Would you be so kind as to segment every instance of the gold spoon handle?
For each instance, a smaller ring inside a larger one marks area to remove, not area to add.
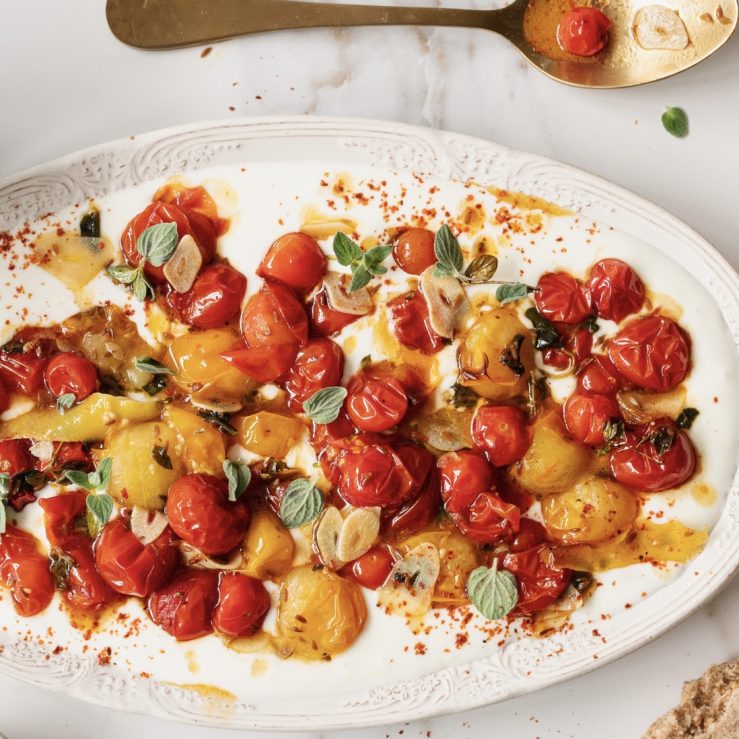
[[[242,35],[277,30],[317,27],[388,25],[449,26],[483,28],[504,33],[515,23],[517,14],[511,12],[519,3],[497,10],[488,11],[421,7],[407,7],[309,2],[294,0],[212,0],[196,2],[192,0],[108,0],[106,11],[108,23],[115,36],[127,44],[146,49],[163,49],[207,43]]]

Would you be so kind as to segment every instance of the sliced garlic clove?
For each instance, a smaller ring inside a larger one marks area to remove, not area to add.
[[[332,506],[326,507],[314,528],[313,540],[314,548],[323,564],[333,570],[339,569],[344,563],[338,556],[337,552],[338,540],[343,524],[343,519],[338,509]]]
[[[366,553],[374,543],[379,533],[380,527],[380,507],[358,508],[351,511],[344,520],[337,539],[336,552],[338,559],[344,562],[351,562]]]
[[[396,562],[386,582],[378,591],[378,605],[388,613],[408,617],[416,617],[424,615],[430,609],[435,585],[440,571],[440,558],[438,549],[430,543],[423,543],[410,550],[404,557]]]
[[[371,312],[373,305],[371,295],[365,287],[349,293],[348,285],[349,279],[348,275],[332,272],[328,272],[324,277],[323,283],[325,287],[328,300],[330,307],[337,311],[352,315],[365,315]]]
[[[52,441],[35,441],[29,448],[30,453],[41,462],[46,464],[50,462],[54,455],[54,446]]]
[[[474,413],[472,409],[440,408],[430,413],[419,415],[416,424],[416,428],[423,438],[424,443],[440,451],[451,452],[472,447],[471,424]]]
[[[240,551],[236,552],[226,561],[215,560],[187,542],[181,541],[179,544],[179,548],[187,565],[199,569],[224,570],[236,570],[240,569],[243,563],[243,555]]]
[[[638,44],[643,48],[649,50],[681,50],[687,48],[690,42],[688,33],[682,19],[674,10],[661,5],[649,5],[640,9],[635,16],[633,30]]]
[[[166,515],[159,511],[149,511],[135,505],[131,512],[130,523],[131,531],[144,546],[156,540],[164,531],[169,523]]]
[[[421,275],[419,283],[421,291],[427,303],[431,328],[440,336],[449,339],[453,338],[457,326],[469,307],[469,302],[463,289],[458,280],[452,277],[438,277],[433,274],[435,269],[433,266],[426,269]]]
[[[642,424],[665,417],[674,418],[678,415],[684,406],[687,392],[684,387],[680,386],[666,393],[654,393],[638,390],[620,391],[617,395],[618,405],[624,420],[630,424]]]
[[[202,255],[195,241],[191,235],[185,235],[180,240],[176,249],[163,268],[163,274],[175,291],[181,294],[190,290],[202,266]]]

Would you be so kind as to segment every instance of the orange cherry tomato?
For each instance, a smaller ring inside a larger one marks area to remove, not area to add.
[[[311,327],[314,333],[321,336],[333,336],[339,333],[348,325],[362,317],[359,315],[349,314],[338,311],[332,308],[329,304],[326,289],[321,289],[310,303],[310,311]]]
[[[119,593],[141,597],[145,597],[168,581],[179,564],[179,552],[176,546],[176,539],[170,527],[166,527],[157,539],[145,545],[137,538],[126,524],[123,518],[118,517],[106,525],[95,543],[94,549],[96,566],[101,576],[112,589]]]
[[[603,395],[613,395],[621,389],[622,383],[615,366],[606,355],[597,354],[592,356],[590,360],[584,364],[578,376],[578,390]]]
[[[259,630],[270,607],[270,598],[263,584],[258,580],[241,573],[231,572],[221,572],[218,588],[218,602],[213,613],[212,623],[216,631],[231,637],[243,637],[252,635]]]
[[[307,340],[308,332],[308,320],[303,306],[290,289],[278,283],[265,282],[261,290],[248,300],[242,313],[241,322],[242,334],[249,348],[272,347],[279,345],[292,344],[304,345]]]
[[[200,186],[188,188],[176,183],[168,183],[159,189],[154,196],[153,200],[175,205],[187,212],[195,212],[207,218],[213,223],[218,235],[222,234],[228,229],[229,221],[219,217],[216,203],[204,187]]]
[[[16,392],[27,395],[33,395],[41,388],[43,381],[45,368],[48,362],[48,358],[39,356],[32,352],[0,352],[0,377],[11,392]]]
[[[408,409],[408,399],[404,389],[400,382],[392,377],[384,379],[363,378],[358,382],[353,383],[346,401],[347,414],[357,428],[364,431],[378,432],[387,430],[401,422]]]
[[[166,507],[170,525],[175,533],[182,539],[208,555],[220,555],[228,553],[243,542],[248,526],[250,517],[249,508],[241,501],[232,502],[228,501],[228,493],[226,481],[204,474],[189,474],[180,478],[170,486]]]
[[[514,553],[524,551],[536,547],[548,540],[546,529],[541,523],[529,518],[521,518],[518,532],[509,546],[509,550]]]
[[[435,235],[432,231],[421,228],[411,228],[401,234],[393,246],[393,258],[403,271],[410,274],[419,275],[426,269],[436,263],[436,257],[434,247]]]
[[[476,411],[472,424],[472,437],[476,446],[484,452],[493,465],[500,467],[512,464],[522,457],[531,443],[531,438],[525,415],[521,410],[512,406],[496,406],[486,405],[481,407]]]
[[[567,585],[571,577],[571,570],[557,568],[551,560],[551,550],[545,545],[540,545],[529,549],[517,552],[509,552],[503,557],[502,566],[516,577],[519,593],[519,598],[513,613],[528,614],[541,610],[555,601]]]
[[[33,459],[29,451],[29,444],[26,440],[12,439],[0,440],[0,474],[6,474],[11,478],[19,473],[33,469]]]
[[[474,541],[492,544],[512,539],[518,531],[520,523],[520,511],[518,507],[503,500],[492,492],[483,492],[476,497],[472,504],[460,512],[450,513],[452,520],[462,534]]]
[[[677,386],[687,375],[690,363],[690,341],[686,333],[671,319],[658,315],[652,315],[637,319],[627,324],[608,344],[608,356],[622,376],[632,383],[642,388],[659,392],[666,392]]]
[[[382,545],[375,545],[362,556],[344,566],[340,572],[355,581],[361,586],[375,591],[384,584],[389,576],[395,562],[395,557],[389,547]]]
[[[400,343],[409,348],[418,350],[425,354],[435,354],[445,346],[443,339],[432,330],[430,323],[427,303],[420,291],[412,291],[390,301],[387,305],[391,325],[396,337]]]
[[[609,30],[612,24],[609,18],[601,11],[595,8],[587,7],[576,7],[568,12],[561,20],[558,27],[558,41],[565,50],[575,55],[588,57],[593,56],[603,50],[609,41]]]
[[[589,316],[592,308],[590,295],[587,289],[577,280],[567,272],[559,271],[544,274],[539,280],[535,294],[536,305],[541,315],[551,321],[569,324],[575,324],[581,322]]]
[[[218,590],[219,576],[217,571],[186,568],[173,580],[167,585],[152,592],[147,601],[148,610],[153,622],[180,641],[191,640],[213,632],[212,614],[218,599]]]
[[[315,338],[309,340],[298,352],[285,377],[283,385],[288,394],[288,405],[293,411],[303,412],[303,403],[319,390],[325,388],[340,385],[344,367],[344,355],[340,346],[327,338]]]
[[[293,365],[298,349],[297,344],[283,344],[271,347],[251,348],[246,347],[236,348],[223,352],[219,356],[249,377],[261,383],[273,382],[283,377]]]
[[[66,352],[57,355],[51,359],[46,367],[44,375],[47,388],[54,397],[59,397],[65,394],[73,394],[77,402],[85,399],[98,388],[98,372],[94,364],[84,357],[70,352]]]
[[[580,393],[576,392],[567,399],[563,407],[563,416],[566,428],[573,437],[582,443],[593,446],[601,446],[604,442],[604,432],[606,424],[611,420],[620,418],[619,406],[613,398],[604,395]]]
[[[257,273],[260,277],[282,283],[300,293],[306,293],[313,289],[322,279],[326,272],[328,261],[315,239],[304,233],[296,232],[286,234],[277,239],[271,246],[257,269]]]
[[[173,304],[181,320],[188,325],[201,329],[217,328],[225,325],[238,316],[248,281],[241,273],[229,266],[221,263],[209,267],[197,277],[191,289],[180,296],[172,291],[168,297]]]
[[[8,524],[5,532],[0,539],[0,582],[11,591],[14,609],[20,616],[31,616],[41,612],[50,604],[54,593],[54,581],[50,571],[48,558],[41,553],[37,539],[29,533]]]
[[[470,506],[481,493],[494,489],[493,471],[488,461],[478,452],[467,450],[446,453],[440,456],[437,463],[440,477],[441,495],[446,510],[451,513],[460,513]]]
[[[645,287],[636,273],[629,265],[618,259],[604,259],[595,264],[592,269],[589,283],[589,287],[593,302],[599,316],[612,321],[619,322],[629,315],[638,311],[643,307],[645,296]]]

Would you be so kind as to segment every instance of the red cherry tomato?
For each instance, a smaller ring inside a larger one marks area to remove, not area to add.
[[[645,297],[645,288],[639,277],[629,265],[618,259],[606,259],[600,261],[593,266],[589,283],[592,299],[599,316],[603,318],[617,322],[621,321],[627,316],[638,311],[642,308]]]
[[[29,451],[29,445],[26,440],[12,439],[0,440],[0,473],[5,474],[12,477],[22,472],[33,469],[33,459]]]
[[[0,377],[11,392],[16,392],[27,395],[33,395],[41,388],[44,377],[44,371],[49,358],[37,356],[34,352],[0,352]]]
[[[40,500],[39,504],[44,511],[46,536],[51,546],[63,550],[82,548],[91,544],[91,540],[84,525],[84,520],[86,512],[86,494],[81,491],[73,491]]]
[[[288,394],[288,405],[293,411],[302,412],[304,402],[321,389],[340,385],[344,367],[344,355],[340,346],[328,338],[315,338],[309,340],[298,352],[285,377],[283,385]]]
[[[577,280],[567,272],[560,271],[544,274],[539,280],[535,294],[536,305],[541,315],[551,321],[569,324],[576,324],[587,318],[591,312],[591,299],[588,290]]]
[[[509,465],[519,460],[527,450],[531,442],[529,429],[527,425],[525,416],[521,410],[512,406],[492,406],[486,405],[479,408],[475,414],[472,424],[472,438],[476,446],[485,452],[492,464],[498,467]]]
[[[218,588],[219,576],[217,571],[187,568],[166,586],[151,593],[147,602],[148,611],[153,621],[179,641],[191,640],[213,632],[212,614],[218,599]]]
[[[261,290],[248,300],[241,317],[241,328],[244,339],[250,348],[273,347],[278,345],[293,344],[303,345],[307,341],[308,331],[308,320],[303,306],[290,289],[278,283],[265,282]]]
[[[657,492],[678,487],[685,482],[693,475],[696,465],[696,452],[687,433],[674,427],[670,421],[666,420],[662,422],[654,422],[641,429],[641,435],[628,434],[626,444],[615,449],[610,456],[610,468],[613,475],[618,482],[634,490],[648,492]],[[650,436],[662,430],[673,437],[672,443],[669,449],[660,454]]]
[[[5,382],[0,377],[0,414],[6,411],[10,405],[11,400],[10,396],[10,392]]]
[[[401,234],[393,246],[393,257],[397,264],[404,272],[415,275],[419,275],[426,269],[436,263],[436,258],[434,246],[435,234],[427,229],[417,228],[411,228]]]
[[[480,453],[467,450],[461,450],[457,452],[450,452],[440,456],[437,463],[440,477],[441,494],[446,510],[451,513],[458,513],[463,511],[473,503],[479,494],[494,489],[493,472],[489,463]]]
[[[218,588],[218,602],[213,613],[212,623],[216,631],[231,637],[243,637],[252,635],[259,630],[270,607],[270,598],[264,586],[260,581],[240,573],[230,572],[223,572],[220,576]]]
[[[322,336],[333,336],[339,333],[348,325],[362,317],[359,315],[349,314],[338,311],[332,308],[329,303],[326,290],[322,289],[315,296],[310,305],[310,312],[311,326],[315,334]]]
[[[170,525],[175,533],[182,539],[208,555],[221,555],[227,553],[243,542],[249,522],[250,516],[248,507],[240,501],[232,502],[228,501],[227,482],[205,474],[189,474],[180,478],[170,487],[167,500],[166,509]]]
[[[284,376],[294,363],[298,348],[297,344],[282,344],[271,347],[251,348],[235,348],[221,353],[220,357],[254,380],[261,383],[273,382]]]
[[[300,293],[306,293],[313,289],[322,279],[327,269],[327,259],[314,238],[304,233],[296,232],[286,234],[277,239],[268,250],[257,270],[257,274],[263,278],[280,282]]]
[[[50,393],[55,397],[59,397],[65,394],[73,394],[78,402],[85,399],[98,388],[98,376],[97,369],[94,364],[84,357],[70,352],[66,352],[57,355],[49,361],[44,374],[46,385]]]
[[[591,356],[593,341],[593,335],[587,328],[578,328],[572,334],[566,342],[566,347],[574,358],[576,366],[579,366]]]
[[[541,523],[529,518],[521,518],[519,530],[515,537],[508,547],[510,551],[516,553],[531,549],[547,541],[547,533],[545,528]]]
[[[378,432],[387,430],[401,422],[408,409],[408,400],[404,389],[398,380],[390,377],[383,380],[377,379],[363,379],[358,383],[354,383],[346,402],[347,414],[356,427],[364,431]]]
[[[389,576],[396,561],[392,551],[386,545],[377,545],[368,550],[364,555],[349,563],[342,568],[341,573],[355,581],[361,586],[375,591],[384,584]]]
[[[689,338],[676,322],[657,314],[637,319],[625,326],[608,344],[608,355],[620,374],[629,381],[640,387],[660,392],[666,392],[677,386],[686,376],[689,368],[691,351]]]
[[[0,582],[11,591],[14,609],[20,616],[32,616],[44,610],[51,602],[54,592],[54,584],[52,575],[49,569],[49,559],[40,552],[38,541],[34,536],[8,523],[5,532],[0,539]]]
[[[228,229],[229,221],[218,216],[217,205],[208,192],[201,186],[187,188],[177,183],[168,183],[158,190],[152,200],[174,205],[188,212],[195,212],[207,218],[214,224],[217,234],[222,234]]]
[[[205,329],[222,327],[238,316],[247,285],[246,279],[241,273],[229,266],[221,263],[209,267],[197,277],[191,289],[186,293],[179,295],[173,291],[169,293],[168,299],[181,321],[196,328]]]
[[[562,19],[558,27],[558,41],[565,50],[575,55],[588,57],[595,55],[604,49],[609,40],[610,19],[600,10],[588,7],[578,7],[569,11]]]
[[[433,331],[430,324],[427,303],[420,291],[413,291],[389,301],[387,305],[388,313],[392,327],[396,337],[400,343],[409,348],[418,350],[425,354],[435,354],[445,346],[443,339]]]
[[[203,257],[203,265],[208,264],[213,258],[216,248],[216,236],[215,227],[210,220],[194,211],[187,212],[174,205],[161,202],[153,202],[127,224],[121,236],[121,248],[128,263],[133,266],[138,266],[141,258],[136,246],[138,239],[147,228],[160,223],[176,223],[179,239],[186,235],[192,235]],[[163,272],[163,268],[147,263],[144,270],[148,278],[156,284],[162,284],[166,282]]]
[[[571,355],[565,350],[557,348],[547,348],[542,353],[542,357],[543,363],[556,369],[560,370],[564,370],[570,367],[572,360]]]
[[[563,416],[566,428],[573,437],[582,443],[593,446],[601,446],[604,442],[604,433],[605,427],[609,420],[620,418],[619,406],[613,398],[603,395],[578,393],[576,392],[568,398],[563,407]]]
[[[506,502],[492,492],[483,492],[478,495],[470,506],[458,513],[450,513],[452,520],[462,534],[474,541],[482,543],[495,543],[512,539],[518,531],[520,523],[520,510],[514,505]]]
[[[94,467],[93,461],[89,451],[83,443],[77,442],[64,442],[59,445],[53,460],[54,469],[60,471],[64,469],[75,469],[87,471],[92,471]]]
[[[593,393],[603,395],[613,395],[621,389],[621,382],[616,367],[606,355],[596,354],[585,364],[578,376],[578,389],[588,393]]]
[[[179,562],[179,554],[172,530],[168,527],[153,541],[145,545],[136,537],[120,516],[107,524],[96,541],[94,549],[96,565],[101,576],[112,589],[122,594],[146,597],[154,590],[165,584],[174,572]]]
[[[552,560],[551,550],[545,545],[541,545],[534,548],[518,552],[511,552],[505,555],[502,562],[503,567],[516,576],[519,592],[519,598],[514,613],[527,614],[541,610],[555,601],[567,585],[571,576],[571,570],[561,569],[555,566]]]

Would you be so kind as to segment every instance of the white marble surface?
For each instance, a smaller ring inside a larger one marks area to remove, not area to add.
[[[736,268],[739,264],[737,191],[739,183],[739,146],[735,135],[739,111],[739,36],[704,64],[670,80],[631,90],[590,92],[557,85],[530,68],[508,44],[490,33],[449,29],[365,29],[291,32],[234,40],[217,46],[203,59],[200,48],[154,54],[130,49],[116,42],[106,28],[102,0],[37,0],[23,3],[4,3],[0,31],[0,177],[93,143],[178,123],[245,115],[307,113],[382,118],[460,131],[562,160],[618,182],[674,212],[712,241]],[[739,657],[739,578],[712,602],[670,633],[635,654],[577,680],[535,694],[465,714],[352,734],[367,739],[387,737],[481,737],[496,734],[512,737],[638,737],[653,718],[676,702],[682,681],[696,676],[713,662]],[[0,678],[0,730],[11,739],[94,739],[150,735],[165,739],[206,739],[216,732],[111,712]],[[666,105],[681,105],[690,115],[691,133],[686,140],[673,139],[662,130],[659,118]],[[236,737],[236,732],[217,732],[219,738]]]

